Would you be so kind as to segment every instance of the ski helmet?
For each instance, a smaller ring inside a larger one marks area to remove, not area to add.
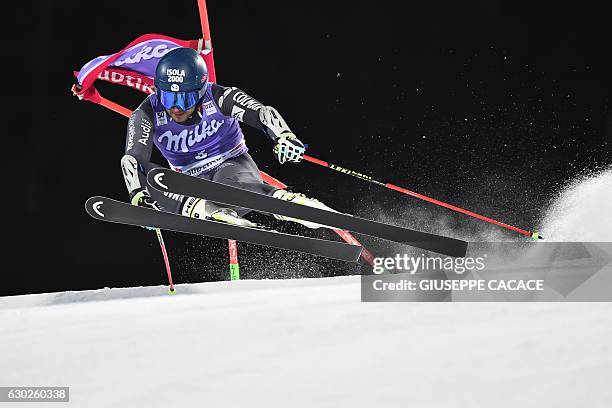
[[[198,52],[193,49],[181,47],[172,50],[165,54],[160,60],[156,68],[154,84],[160,102],[166,109],[170,109],[175,106],[185,111],[195,106],[203,97],[206,91],[208,80],[208,72],[205,61]]]

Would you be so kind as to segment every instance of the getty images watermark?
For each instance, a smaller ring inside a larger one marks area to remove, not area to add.
[[[448,257],[422,253],[418,255],[398,254],[392,257],[378,257],[373,260],[373,275],[361,276],[361,299],[367,302],[396,301],[612,301],[612,247],[612,243],[523,243],[503,242],[499,243],[470,243],[471,247],[466,257]]]
[[[382,274],[386,272],[397,271],[411,273],[413,274],[420,270],[425,270],[448,269],[460,274],[474,270],[485,270],[485,260],[488,255],[484,254],[483,256],[475,258],[471,257],[455,258],[452,257],[426,256],[422,254],[418,257],[410,256],[406,254],[402,255],[398,254],[394,257],[381,258],[381,257],[374,258],[373,265],[373,272],[376,274]]]

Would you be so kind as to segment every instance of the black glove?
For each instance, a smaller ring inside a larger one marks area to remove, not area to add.
[[[158,210],[159,208],[155,200],[152,199],[148,192],[144,190],[140,190],[131,194],[131,204],[137,206]]]
[[[139,190],[141,191],[136,191],[130,194],[131,198],[131,204],[137,206],[143,207],[155,210],[159,210],[159,206],[158,206],[156,201],[152,199],[148,192],[144,190]],[[143,228],[150,230],[156,230],[153,227],[143,226]]]

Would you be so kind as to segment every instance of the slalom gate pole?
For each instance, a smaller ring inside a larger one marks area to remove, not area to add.
[[[203,39],[204,43],[204,49],[212,49],[212,42],[210,30],[210,25],[209,25],[207,8],[205,0],[197,0],[201,26]],[[209,80],[212,82],[216,82],[216,75],[214,63],[214,58],[211,58],[212,66],[207,67],[209,72]]]
[[[132,113],[132,111],[118,104],[107,99],[108,98],[101,97],[99,104],[107,108],[128,118],[128,120]]]
[[[230,280],[240,280],[240,269],[238,261],[238,257],[237,242],[234,240],[228,240],[229,262]]]
[[[342,167],[304,154],[304,160],[339,172],[345,174],[376,184],[425,201],[444,207],[501,227],[514,231],[526,236],[531,237],[533,240],[544,239],[537,231],[528,231],[490,218],[459,207],[435,199],[392,184],[379,181],[374,179],[368,175],[348,169]]]
[[[205,0],[197,0],[203,39],[204,43],[204,49],[212,50],[212,42],[206,2]],[[239,280],[240,278],[237,242],[234,240],[228,240],[229,264],[230,280]],[[214,63],[214,57],[211,59],[212,65],[207,67],[209,72],[209,78],[210,82],[216,82],[216,75]]]

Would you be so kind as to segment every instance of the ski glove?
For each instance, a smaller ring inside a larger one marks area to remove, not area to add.
[[[282,164],[288,162],[299,163],[303,158],[305,151],[305,146],[292,132],[286,132],[277,138],[273,151],[278,160]]]
[[[133,205],[158,210],[157,204],[150,196],[145,190],[140,190],[134,194],[131,198],[131,204]]]
[[[141,190],[132,195],[131,204],[136,206],[143,207],[156,210],[160,210],[156,203],[145,190]],[[143,226],[143,228],[153,231],[156,229],[152,227]]]

